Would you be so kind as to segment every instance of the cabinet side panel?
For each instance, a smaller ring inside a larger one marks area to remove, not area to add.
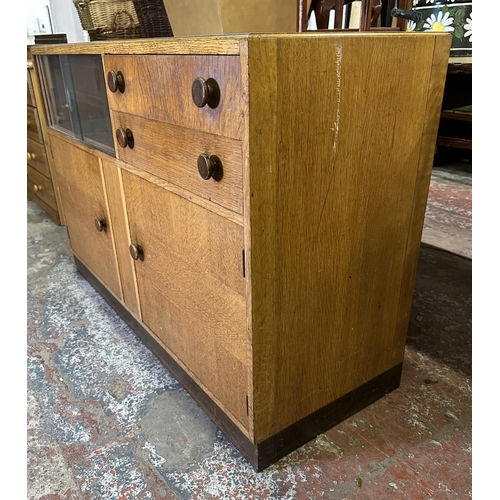
[[[446,79],[451,42],[451,37],[436,37],[435,46],[429,83],[425,114],[425,123],[421,141],[418,169],[414,193],[413,210],[406,251],[405,267],[401,290],[398,315],[398,321],[394,337],[394,351],[400,353],[395,356],[403,357],[413,294],[426,207],[439,124],[441,107]]]
[[[351,36],[304,40],[283,37],[277,41],[277,54],[263,56],[277,60],[276,84],[259,92],[252,79],[253,69],[250,61],[250,147],[262,149],[251,157],[252,280],[255,416],[256,443],[263,440],[401,363],[404,351],[395,347],[395,336],[404,343],[404,332],[397,328],[401,285],[408,271],[405,262],[416,192],[426,187],[416,183],[422,142],[431,140],[424,133],[429,84],[435,36]],[[270,99],[277,112],[276,129],[269,123],[264,139],[256,129],[263,124],[253,116],[260,111],[259,99]],[[260,163],[267,157],[263,150],[273,149],[274,142],[278,149],[270,153],[268,164]],[[275,314],[274,324],[266,317]]]

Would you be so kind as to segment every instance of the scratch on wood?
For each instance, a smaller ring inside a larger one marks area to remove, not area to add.
[[[340,112],[341,90],[341,73],[342,51],[342,47],[337,45],[336,49],[336,77],[337,81],[336,92],[336,100],[337,104],[336,117],[334,124],[333,130],[335,135],[334,139],[333,149],[336,153],[338,136],[340,117]]]

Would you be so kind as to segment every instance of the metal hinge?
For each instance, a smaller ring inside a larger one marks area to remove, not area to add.
[[[245,261],[245,251],[246,250],[242,249],[242,274],[245,279],[246,275],[245,268],[246,268]]]
[[[247,393],[246,398],[246,413],[248,417],[249,415],[249,398]]]

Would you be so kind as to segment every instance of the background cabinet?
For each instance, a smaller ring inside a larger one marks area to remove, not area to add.
[[[40,205],[54,222],[59,225],[64,225],[64,218],[60,206],[60,201],[58,192],[54,185],[51,170],[51,157],[47,153],[46,149],[48,145],[46,131],[46,117],[41,90],[37,74],[34,70],[29,45],[27,55],[27,196]]]

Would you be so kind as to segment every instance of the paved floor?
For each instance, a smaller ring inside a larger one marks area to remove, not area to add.
[[[217,499],[434,499],[462,499],[471,497],[472,479],[471,259],[424,244],[421,250],[401,385],[398,389],[258,474],[254,472],[247,462],[108,305],[74,269],[65,228],[55,226],[37,205],[28,201],[28,500]],[[431,192],[429,203],[438,205]]]

